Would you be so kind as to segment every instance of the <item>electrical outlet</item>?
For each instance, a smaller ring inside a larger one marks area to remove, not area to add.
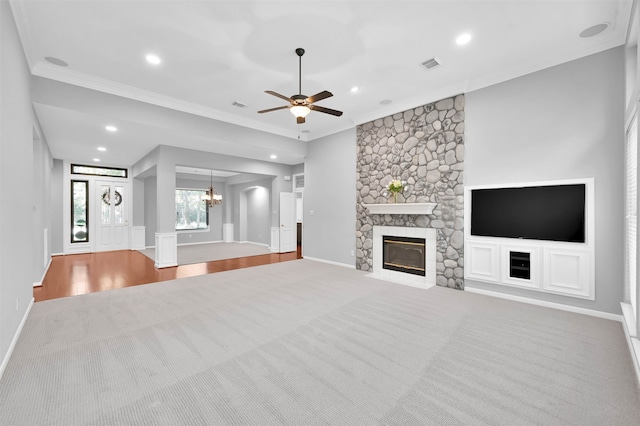
[[[16,311],[19,311],[20,305],[20,300],[19,296],[16,300]]]
[[[350,253],[352,257],[355,256],[355,251],[353,250],[351,250]]]

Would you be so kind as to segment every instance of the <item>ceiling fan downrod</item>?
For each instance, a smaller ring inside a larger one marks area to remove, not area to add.
[[[299,95],[302,95],[301,88],[301,59],[305,52],[306,51],[302,48],[297,48],[295,51],[296,53],[299,57]]]

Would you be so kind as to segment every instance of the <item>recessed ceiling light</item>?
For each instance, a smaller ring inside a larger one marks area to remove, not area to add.
[[[463,33],[456,38],[456,43],[459,45],[464,45],[468,43],[471,39],[471,35],[467,33]]]
[[[271,155],[270,156],[271,159],[276,159],[277,157],[277,155],[273,154]]]
[[[106,128],[105,129],[110,132],[116,132],[117,130],[118,129],[114,126],[112,125],[108,125],[104,127]]]
[[[607,29],[609,25],[608,21],[607,23],[602,23],[591,26],[582,31],[579,35],[582,38],[587,38],[595,36],[601,33]]]
[[[93,161],[95,162],[99,162],[102,161],[98,158],[94,158]]]
[[[359,91],[359,87],[358,86],[354,86],[349,90],[353,93],[355,93]]]
[[[97,149],[98,151],[102,151],[102,152],[106,151],[106,148],[104,147],[98,147]]]
[[[153,65],[159,65],[161,62],[161,60],[157,55],[153,54],[147,54],[145,58],[147,62]]]
[[[59,66],[65,67],[68,66],[68,63],[58,58],[54,57],[45,57],[45,60],[52,64]]]

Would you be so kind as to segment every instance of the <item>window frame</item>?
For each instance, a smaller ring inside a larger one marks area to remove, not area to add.
[[[78,175],[97,176],[104,177],[115,178],[128,179],[128,169],[124,168],[109,167],[90,165],[79,164],[72,163],[70,166],[70,175]],[[98,172],[98,170],[111,170],[121,172],[123,172],[124,176],[122,176],[111,174],[107,174]],[[94,173],[79,172],[74,170],[77,167],[81,167],[96,170],[96,172]]]
[[[175,204],[176,216],[174,224],[175,231],[179,233],[186,233],[184,232],[195,233],[210,232],[210,208],[205,201],[202,200],[201,196],[207,193],[207,189],[195,188],[175,188],[175,194],[177,197],[178,191],[190,191],[197,192],[201,193],[200,202],[205,205],[205,219],[206,227],[204,228],[178,229],[177,224],[178,216],[178,203]]]
[[[78,180],[70,179],[70,207],[71,211],[70,218],[70,244],[85,244],[90,243],[90,215],[89,180]],[[74,229],[75,225],[74,206],[75,206],[74,199],[74,184],[79,183],[84,184],[85,188],[85,224],[86,240],[82,241],[74,241]]]

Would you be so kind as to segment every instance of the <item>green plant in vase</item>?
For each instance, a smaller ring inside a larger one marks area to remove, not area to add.
[[[393,179],[395,180],[391,180],[387,186],[387,190],[392,193],[393,197],[393,203],[397,203],[397,197],[398,193],[402,193],[404,191],[405,187],[405,182],[397,179]]]

